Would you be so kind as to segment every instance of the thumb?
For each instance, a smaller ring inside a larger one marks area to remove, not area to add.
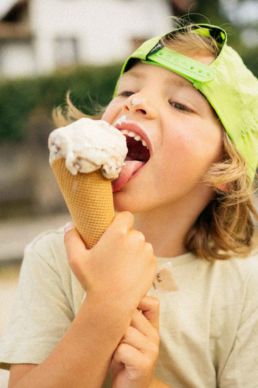
[[[67,223],[64,227],[64,242],[68,257],[69,257],[73,256],[74,252],[78,253],[78,254],[83,252],[84,253],[84,255],[87,250],[87,249],[82,239],[72,223]]]
[[[138,309],[142,311],[143,315],[147,318],[154,328],[159,329],[159,309],[160,311],[159,305],[159,300],[155,297],[145,296],[141,301],[138,306]]]
[[[81,270],[84,263],[88,256],[88,250],[85,245],[79,234],[76,230],[72,224],[67,224],[64,228],[64,242],[68,260],[70,266],[73,271],[78,278],[80,278]]]

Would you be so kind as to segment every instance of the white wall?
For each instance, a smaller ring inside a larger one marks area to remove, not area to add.
[[[30,0],[29,22],[33,36],[31,43],[27,45],[21,42],[6,44],[6,47],[0,47],[1,60],[0,65],[0,73],[10,76],[47,73],[57,67],[62,63],[67,65],[76,63],[103,64],[121,60],[127,56],[132,50],[132,38],[146,38],[164,33],[171,28],[170,12],[166,0],[34,0]]]
[[[10,77],[23,76],[27,76],[35,73],[36,69],[35,64],[35,58],[33,48],[29,43],[23,42],[10,42],[0,47],[0,55],[1,59],[0,66],[0,72],[4,74],[5,76]]]
[[[79,61],[83,63],[106,63],[124,58],[131,50],[131,37],[147,37],[167,31],[170,27],[169,10],[165,1],[161,0],[110,0],[106,1],[100,0],[33,0],[31,6],[31,16],[32,30],[35,35],[35,43],[37,67],[42,71],[46,71],[50,70],[56,66],[56,48],[55,39],[60,37],[75,38],[78,44],[78,51]]]

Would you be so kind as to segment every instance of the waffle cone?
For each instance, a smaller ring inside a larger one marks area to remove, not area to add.
[[[112,189],[111,181],[103,177],[100,170],[90,173],[79,173],[76,175],[72,175],[66,167],[64,159],[56,159],[52,165],[52,169],[69,211],[74,224],[85,243],[88,248],[94,246],[114,218],[114,213]]]

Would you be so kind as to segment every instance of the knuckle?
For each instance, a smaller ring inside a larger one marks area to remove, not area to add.
[[[134,238],[135,242],[139,242],[140,243],[145,241],[145,237],[144,234],[138,231],[134,231]]]
[[[158,357],[159,353],[159,346],[157,344],[153,343],[151,343],[149,350],[149,362],[153,362],[153,360],[154,360]]]
[[[70,265],[73,269],[79,268],[80,267],[77,256],[73,255],[69,255],[68,257],[68,261]]]
[[[120,347],[121,349],[121,343],[117,348],[115,352],[114,353],[113,357],[116,362],[119,362],[121,357],[121,351]]]
[[[156,347],[155,350],[157,353],[159,350],[160,338],[160,334],[159,336],[158,332],[155,332],[153,335],[153,339]]]
[[[129,230],[133,222],[133,216],[130,212],[126,212],[126,211],[117,214],[115,219],[112,224],[113,231],[115,234],[117,238],[122,237],[128,234],[128,230]]]
[[[116,351],[116,353],[118,357],[122,357],[124,353],[126,347],[124,343],[121,343],[118,347]]]
[[[140,232],[135,230],[132,230],[128,235],[128,240],[130,244],[139,244],[143,243],[145,239],[144,235]]]
[[[146,356],[142,363],[142,370],[147,374],[152,366],[153,366],[153,361],[152,356],[151,358],[149,354],[148,356]]]
[[[124,241],[122,240],[126,237],[127,233],[127,230],[124,228],[119,228],[118,230],[117,228],[116,234],[117,242],[122,241]]]
[[[68,256],[68,260],[70,264],[73,264],[77,262],[77,257],[73,254],[69,254]]]
[[[124,341],[130,341],[131,337],[132,338],[134,334],[134,330],[133,328],[129,326],[124,337]]]
[[[145,249],[147,254],[151,256],[155,256],[154,255],[153,247],[151,243],[146,242],[145,245]]]
[[[131,212],[127,211],[123,211],[123,212],[118,213],[117,218],[118,220],[122,220],[124,222],[129,223],[133,222],[134,218],[133,214]]]
[[[84,266],[84,265],[86,262],[86,258],[83,257],[77,254],[73,253],[68,256],[68,261],[71,268],[76,271],[80,271]]]
[[[153,296],[151,302],[154,308],[154,309],[158,310],[160,307],[160,302],[158,298],[154,297]]]
[[[157,259],[155,255],[153,253],[151,256],[151,260],[150,258],[152,264],[155,269],[156,269],[157,265]]]
[[[67,233],[64,233],[64,242],[66,246],[68,245],[71,239],[70,237],[70,233],[69,232],[65,232]]]

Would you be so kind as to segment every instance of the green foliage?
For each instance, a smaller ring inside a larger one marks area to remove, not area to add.
[[[26,127],[31,114],[39,108],[48,113],[50,118],[53,107],[64,104],[67,91],[71,90],[71,98],[78,108],[87,113],[92,113],[94,109],[94,104],[106,105],[111,98],[115,83],[119,73],[120,65],[112,65],[114,66],[96,67],[80,67],[65,71],[60,71],[50,75],[37,78],[31,78],[12,80],[5,80],[0,82],[0,140],[15,141],[24,139],[26,135]]]
[[[258,66],[257,45],[251,48],[250,47],[246,47],[244,43],[241,38],[241,34],[247,27],[250,28],[251,26],[255,29],[258,29],[258,25],[254,22],[252,26],[251,21],[246,23],[232,22],[229,19],[229,15],[226,13],[222,3],[225,3],[229,0],[199,0],[195,2],[195,5],[191,14],[186,16],[193,22],[207,22],[213,24],[217,24],[224,28],[227,31],[229,40],[229,45],[233,47],[240,55],[247,66],[257,77],[258,75]],[[247,0],[236,0],[235,3],[235,7],[239,7],[243,3],[247,2]]]
[[[257,47],[253,47],[255,48],[251,48],[244,53],[243,55],[243,59],[248,68],[258,77],[258,62]]]

